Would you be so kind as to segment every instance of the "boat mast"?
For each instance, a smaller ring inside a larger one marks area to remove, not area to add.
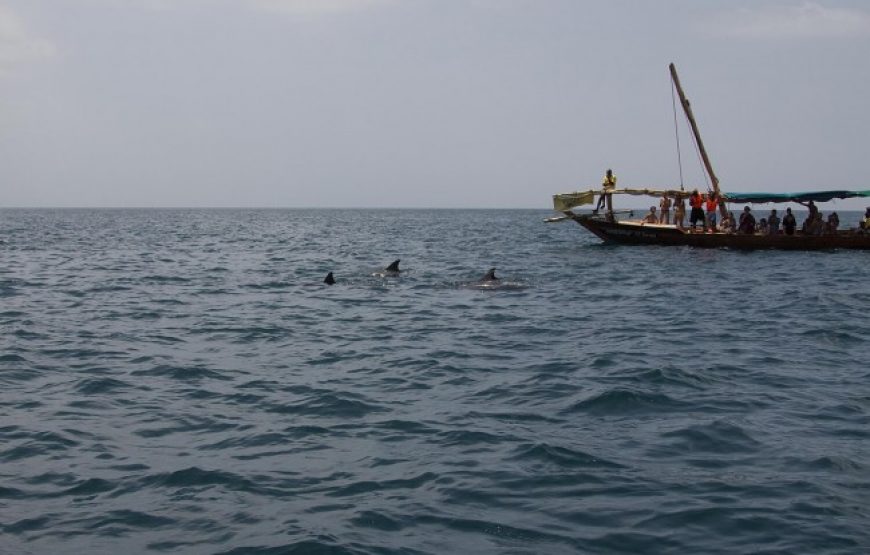
[[[707,172],[711,179],[713,190],[719,200],[719,207],[720,213],[723,218],[727,215],[727,210],[721,196],[719,188],[719,181],[713,169],[702,140],[689,102],[684,93],[674,64],[672,62],[669,66],[672,80],[676,88],[684,111],[689,121],[705,167]]]

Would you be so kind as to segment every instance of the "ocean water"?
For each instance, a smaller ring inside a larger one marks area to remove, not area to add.
[[[90,553],[295,554],[593,553],[598,554],[870,553],[870,284],[870,252],[741,252],[676,248],[604,246],[574,223],[544,224],[544,210],[1,210],[0,226],[0,552],[14,554]],[[476,280],[494,265],[504,286],[476,288]],[[405,271],[397,278],[373,275],[396,258]],[[339,283],[330,287],[321,282],[329,270]]]

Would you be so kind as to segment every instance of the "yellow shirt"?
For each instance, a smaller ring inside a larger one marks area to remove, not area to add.
[[[602,182],[603,188],[608,189],[612,189],[616,187],[617,177],[613,174],[609,175],[611,176],[605,175]]]

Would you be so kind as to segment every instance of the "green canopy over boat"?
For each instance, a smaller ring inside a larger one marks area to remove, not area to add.
[[[793,193],[766,193],[762,192],[746,193],[723,193],[724,201],[731,203],[779,203],[788,202],[807,203],[812,200],[814,202],[826,202],[836,199],[861,198],[870,198],[870,190],[859,191],[839,190],[816,191]],[[591,189],[586,191],[581,191],[553,195],[554,210],[563,211],[586,204],[592,204],[600,190]],[[611,190],[611,194],[622,194],[659,197],[667,195],[674,199],[679,194],[686,199],[688,192],[672,189],[627,188]]]
[[[841,199],[865,197],[870,197],[870,190],[859,191],[837,190],[830,191],[818,191],[795,193],[765,193],[761,192],[751,193],[725,193],[723,196],[727,202],[738,203],[778,203],[787,202],[808,203],[809,201],[818,202],[827,202],[834,199]]]

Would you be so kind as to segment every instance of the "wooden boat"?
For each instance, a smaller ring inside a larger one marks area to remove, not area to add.
[[[708,233],[701,231],[694,232],[671,225],[642,223],[638,221],[609,221],[606,217],[589,214],[577,214],[566,210],[566,215],[593,233],[607,243],[641,245],[689,246],[707,248],[812,250],[841,249],[870,249],[870,235],[856,230],[842,230],[835,233],[819,235],[807,235],[797,230],[794,235],[779,234],[773,235],[726,233],[722,232]]]
[[[668,195],[672,200],[678,195],[687,199],[688,192],[674,189],[614,189],[606,193],[606,213],[576,213],[573,208],[594,203],[596,194],[604,194],[603,190],[591,190],[553,195],[554,209],[564,215],[547,221],[573,220],[606,242],[616,244],[686,246],[710,248],[814,250],[837,249],[870,249],[870,230],[858,229],[838,230],[820,234],[809,234],[796,230],[794,234],[747,234],[718,231],[707,233],[700,230],[695,231],[670,224],[656,224],[633,220],[620,219],[620,215],[631,211],[614,211],[612,204],[612,195],[639,195],[657,197]],[[675,67],[672,63],[670,67],[671,76],[692,131],[713,190],[720,199],[719,208],[723,220],[727,213],[726,203],[771,203],[794,202],[806,205],[810,202],[825,202],[835,199],[870,197],[870,191],[822,191],[798,193],[723,193],[706,152],[689,102],[684,95]]]

